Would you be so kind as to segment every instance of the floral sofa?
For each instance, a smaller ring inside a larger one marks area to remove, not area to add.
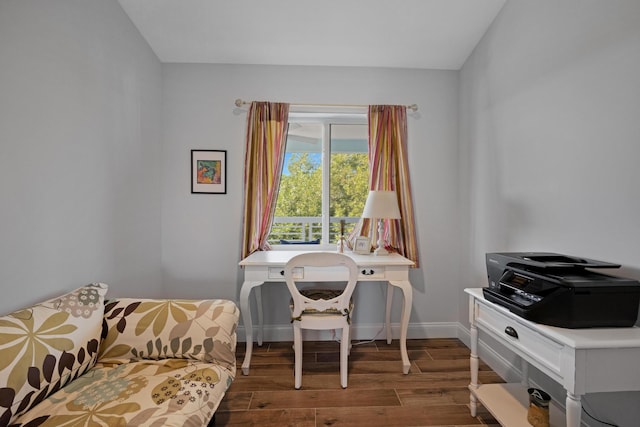
[[[95,426],[210,426],[215,412],[235,376],[235,347],[239,312],[234,302],[223,300],[162,300],[122,298],[104,301],[108,285],[96,283],[75,290],[67,294],[0,317],[0,426],[54,426],[58,427]]]

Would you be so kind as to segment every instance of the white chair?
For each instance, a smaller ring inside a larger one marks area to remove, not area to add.
[[[342,329],[340,351],[340,378],[342,387],[347,388],[348,356],[350,349],[350,323],[353,306],[351,297],[358,277],[357,265],[351,258],[343,254],[331,252],[311,252],[295,256],[285,265],[284,275],[287,285],[292,297],[291,313],[294,335],[295,368],[294,373],[296,390],[301,387],[302,373],[302,329],[325,330]],[[305,268],[324,268],[332,270],[326,276],[328,282],[347,282],[344,289],[299,289],[297,283],[303,282],[303,277]]]

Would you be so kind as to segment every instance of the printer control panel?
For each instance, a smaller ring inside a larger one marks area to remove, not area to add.
[[[544,282],[536,278],[527,276],[516,272],[512,270],[507,270],[500,279],[499,284],[500,292],[504,294],[509,294],[510,299],[514,302],[522,306],[529,306],[541,301],[548,290]]]
[[[520,290],[515,290],[512,296],[512,300],[519,304],[523,306],[528,306],[542,300],[542,297],[532,294],[530,294]]]

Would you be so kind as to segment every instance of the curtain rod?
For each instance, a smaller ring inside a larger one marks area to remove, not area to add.
[[[369,105],[359,105],[355,104],[351,105],[347,104],[291,104],[292,106],[299,107],[326,107],[359,108],[367,108]],[[248,105],[252,103],[249,101],[244,101],[239,98],[235,100],[235,104],[237,107],[241,107],[244,105]],[[410,105],[405,105],[405,108],[409,109],[415,112],[419,109],[417,104],[412,104]]]

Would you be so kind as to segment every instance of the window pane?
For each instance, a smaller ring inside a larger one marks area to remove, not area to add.
[[[336,242],[340,231],[340,220],[346,221],[345,234],[349,233],[362,214],[368,191],[368,143],[367,126],[363,124],[332,124],[330,146],[331,157],[330,170],[330,215],[331,219],[330,230],[330,243]]]
[[[322,145],[322,124],[314,123],[290,123],[287,138],[283,171],[276,207],[275,215],[278,219],[273,224],[269,240],[273,243],[280,243],[280,240],[311,241],[321,238],[322,190],[322,165],[321,161]]]
[[[326,244],[336,244],[340,231],[340,221],[345,220],[345,234],[349,233],[360,218],[368,192],[368,150],[366,116],[360,118],[360,124],[354,124],[354,117],[316,117],[293,120],[289,124],[283,170],[274,219],[268,241],[273,244],[287,243],[281,240],[297,242],[316,242]]]

